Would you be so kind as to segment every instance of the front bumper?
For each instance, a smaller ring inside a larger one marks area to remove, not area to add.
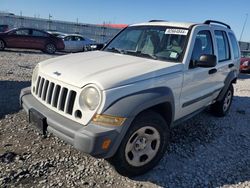
[[[24,88],[20,94],[20,104],[28,114],[31,108],[32,108],[39,112],[46,117],[46,121],[48,126],[47,131],[52,133],[63,140],[70,144],[75,148],[79,150],[89,154],[95,157],[102,158],[106,158],[111,157],[115,153],[114,149],[116,144],[116,141],[119,140],[119,135],[122,128],[113,127],[109,127],[97,125],[91,123],[86,126],[84,126],[81,124],[73,121],[57,113],[45,106],[36,99],[31,93],[29,88]],[[102,145],[105,139],[110,139],[111,143],[108,149],[102,149]]]

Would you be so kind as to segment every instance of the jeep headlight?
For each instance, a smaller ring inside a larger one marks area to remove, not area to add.
[[[90,86],[85,88],[84,88],[80,95],[80,100],[79,98],[80,105],[83,109],[87,107],[88,109],[92,111],[96,109],[100,103],[101,98],[100,93],[97,88],[93,87],[94,86]]]
[[[35,83],[37,81],[39,70],[39,64],[37,64],[33,71],[32,78],[32,83]]]

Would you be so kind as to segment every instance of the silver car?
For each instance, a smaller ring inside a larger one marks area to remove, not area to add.
[[[67,34],[63,35],[57,36],[63,39],[65,46],[64,51],[67,52],[72,52],[87,51],[91,49],[91,45],[97,44],[96,43],[96,42],[90,39],[86,38],[81,35],[75,34]]]

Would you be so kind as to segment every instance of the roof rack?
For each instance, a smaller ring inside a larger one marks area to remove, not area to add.
[[[219,21],[213,20],[207,20],[203,23],[206,24],[214,23],[219,24],[226,26],[228,29],[232,29],[231,28],[229,25]]]
[[[165,20],[151,20],[148,22],[168,22]]]

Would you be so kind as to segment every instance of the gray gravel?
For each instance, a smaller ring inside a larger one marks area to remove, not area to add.
[[[207,112],[204,112],[188,121],[180,126],[173,129],[172,134],[171,146],[159,165],[145,175],[132,179],[121,176],[115,172],[105,160],[101,159],[97,159],[79,152],[72,147],[52,135],[44,138],[36,132],[33,128],[28,125],[26,113],[18,108],[18,97],[20,90],[30,84],[31,74],[32,70],[37,62],[60,55],[46,55],[38,51],[14,50],[9,50],[5,52],[0,52],[0,164],[0,187],[119,187],[226,187],[250,187],[250,74],[245,74],[241,75],[235,88],[235,95],[230,113],[225,118],[220,118],[214,117]]]

